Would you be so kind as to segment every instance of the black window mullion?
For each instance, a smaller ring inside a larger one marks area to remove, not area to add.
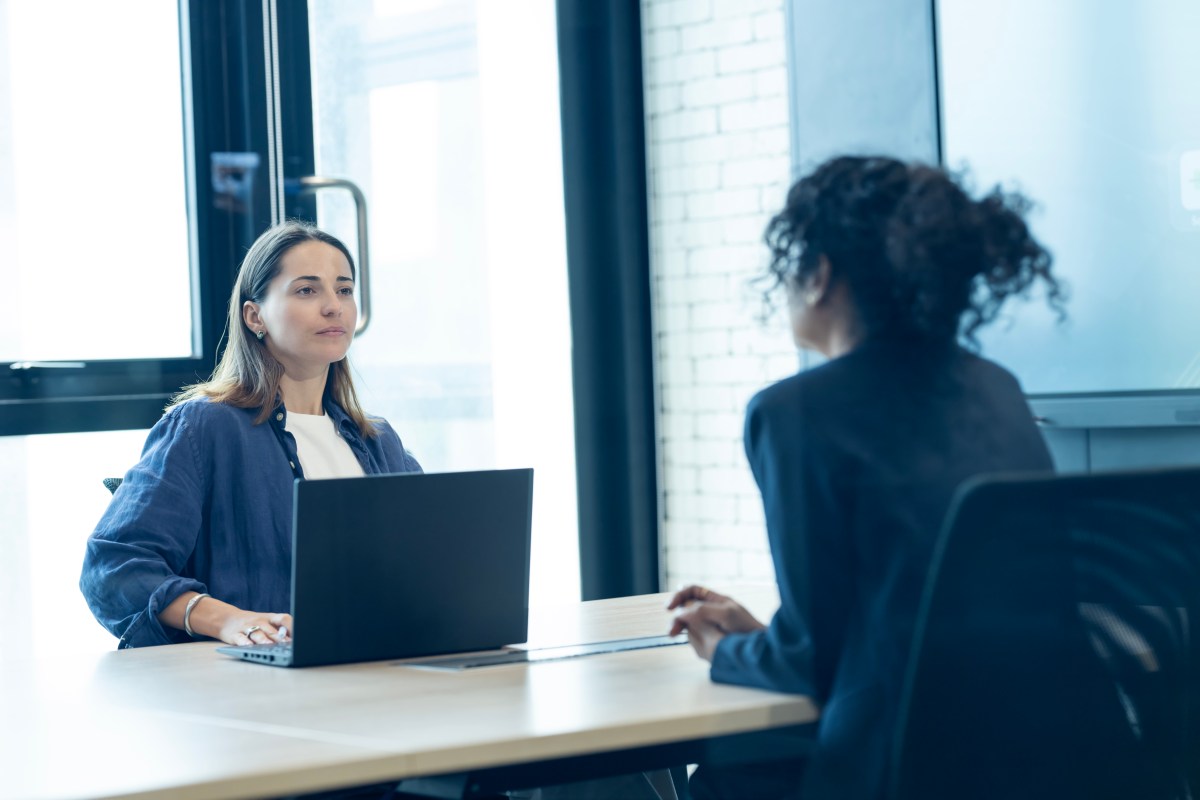
[[[582,598],[588,600],[660,591],[656,453],[645,154],[640,10],[637,0],[599,3],[588,0],[557,0],[564,187],[572,337]]]
[[[314,175],[316,171],[313,106],[313,94],[307,0],[279,0],[277,18],[279,54],[281,123],[283,131],[283,166],[285,178],[292,179]],[[295,191],[293,183],[289,179],[286,197],[285,217],[317,222],[316,199],[314,193]]]
[[[262,4],[240,0],[206,0],[190,4],[193,55],[192,59],[198,248],[202,313],[202,350],[209,371],[214,364],[225,333],[227,306],[240,261],[259,233],[271,224],[267,150],[268,146]],[[246,169],[237,185],[247,187],[241,194],[215,189],[218,171],[230,168],[238,156],[257,158],[257,167]]]

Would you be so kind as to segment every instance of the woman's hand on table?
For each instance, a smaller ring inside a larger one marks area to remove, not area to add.
[[[730,633],[746,633],[766,627],[741,605],[731,598],[701,586],[691,585],[677,592],[666,606],[669,611],[677,610],[668,635],[676,635],[686,631],[691,644],[699,656],[707,661],[711,661],[720,640]]]

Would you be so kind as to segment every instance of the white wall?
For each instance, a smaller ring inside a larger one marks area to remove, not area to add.
[[[758,320],[760,293],[748,283],[765,268],[767,251],[760,238],[770,216],[783,206],[790,170],[784,0],[642,0],[651,247],[659,415],[658,420],[666,589],[694,580],[715,586],[773,581],[760,499],[740,444],[744,409],[752,394],[767,383],[793,373],[800,362],[781,314],[765,325]]]

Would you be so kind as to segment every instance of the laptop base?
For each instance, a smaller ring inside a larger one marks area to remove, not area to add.
[[[555,647],[532,649],[508,648],[501,651],[455,656],[442,656],[397,662],[397,665],[429,669],[456,671],[481,667],[520,663],[532,663],[561,660],[599,654],[682,644],[687,642],[686,633],[678,636],[652,636]]]
[[[283,667],[291,666],[293,658],[293,651],[290,643],[268,643],[243,646],[225,646],[217,648],[217,652],[231,655],[243,660]]]

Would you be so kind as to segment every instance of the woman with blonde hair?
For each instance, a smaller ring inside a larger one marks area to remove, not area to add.
[[[293,481],[297,479],[421,471],[387,421],[367,416],[359,405],[346,357],[357,322],[354,261],[342,241],[310,225],[289,221],[266,230],[248,251],[236,280],[228,311],[229,341],[210,380],[188,387],[174,399],[148,436],[141,459],[126,476],[87,544],[80,586],[96,618],[127,647],[174,643],[204,636],[237,645],[288,640],[293,624],[289,614]]]

